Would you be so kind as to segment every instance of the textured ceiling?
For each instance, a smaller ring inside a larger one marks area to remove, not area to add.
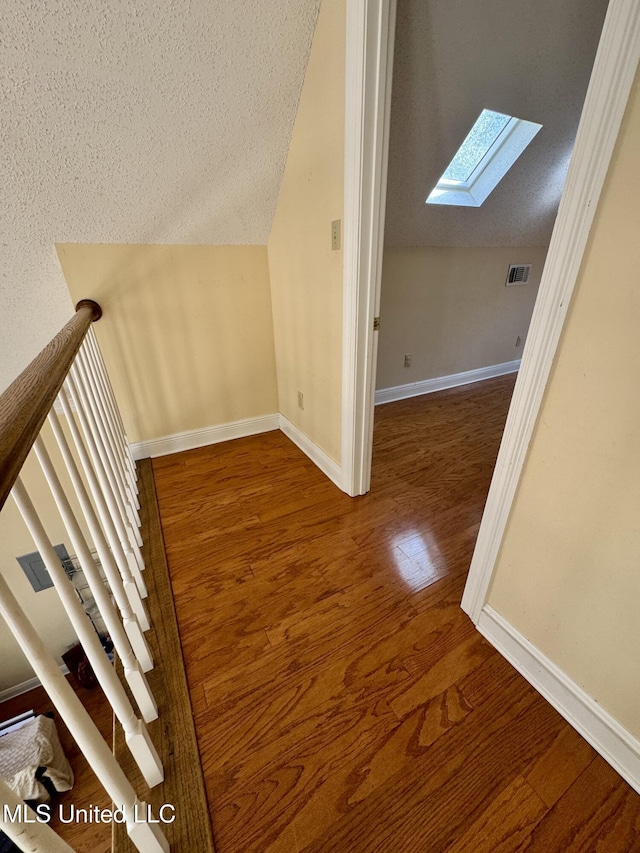
[[[402,246],[473,246],[544,245],[549,241],[607,5],[604,0],[405,0],[398,0],[392,103],[386,228],[385,243]],[[425,205],[425,200],[484,107],[543,124],[542,130],[480,209]]]
[[[320,0],[140,0],[46,0],[42,2],[6,2],[0,11],[0,185],[3,194],[0,209],[0,391],[71,315],[69,298],[54,249],[55,242],[265,244],[268,239]]]

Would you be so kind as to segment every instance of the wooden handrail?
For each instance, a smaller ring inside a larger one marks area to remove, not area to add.
[[[85,298],[77,304],[75,315],[31,363],[0,396],[0,509],[3,507],[28,454],[67,375],[82,342],[91,324],[102,316],[102,311],[98,303]]]

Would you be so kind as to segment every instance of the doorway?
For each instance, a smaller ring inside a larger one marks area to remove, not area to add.
[[[636,43],[626,35],[634,29],[637,13],[631,0],[611,0],[605,21],[558,214],[555,224],[525,351],[462,605],[475,621],[480,612],[541,399],[547,379],[597,203],[637,65]],[[387,30],[379,25],[381,15],[373,16],[370,3],[361,0],[358,27],[348,25],[347,106],[360,103],[359,136],[355,141],[347,128],[347,157],[357,149],[361,153],[349,188],[345,187],[345,231],[355,208],[358,212],[357,224],[364,239],[350,240],[345,233],[345,382],[343,386],[344,417],[343,468],[345,472],[345,492],[362,495],[369,487],[377,337],[373,327],[380,296],[384,215],[389,124],[393,18],[396,4],[385,2]],[[349,61],[350,35],[358,31],[361,65]],[[357,76],[360,98],[348,91]]]

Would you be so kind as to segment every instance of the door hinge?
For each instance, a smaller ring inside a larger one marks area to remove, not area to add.
[[[380,317],[378,316],[379,317],[374,317],[373,326],[373,330],[377,332],[380,328]]]

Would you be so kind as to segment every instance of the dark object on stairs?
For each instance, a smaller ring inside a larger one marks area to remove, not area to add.
[[[62,654],[62,659],[69,669],[77,678],[80,684],[86,688],[91,689],[97,686],[98,682],[81,645],[77,644],[67,651]]]

